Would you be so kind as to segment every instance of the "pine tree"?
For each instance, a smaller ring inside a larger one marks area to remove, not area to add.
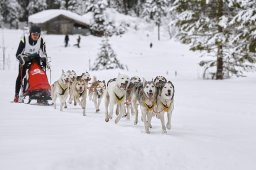
[[[161,27],[163,16],[164,18],[167,14],[167,10],[170,4],[170,0],[147,0],[145,4],[145,8],[143,13],[146,18],[153,20],[157,26],[158,30],[158,40],[160,40],[160,25]]]
[[[10,27],[13,27],[15,23],[16,25],[18,22],[18,17],[20,16],[21,12],[21,8],[19,4],[18,4],[16,0],[2,0],[0,3],[0,14],[2,17],[3,22],[8,23],[10,23]]]
[[[240,10],[235,17],[231,20],[230,25],[233,29],[233,33],[232,40],[231,42],[234,47],[234,50],[232,51],[233,61],[240,64],[243,70],[251,70],[256,68],[250,63],[256,63],[256,4],[254,0],[240,0],[234,4],[236,7],[240,9]],[[235,74],[242,74],[242,72],[238,69],[237,69],[236,65],[232,65],[232,67],[230,67],[230,71]]]
[[[116,56],[116,55],[111,46],[109,42],[107,37],[104,37],[106,38],[102,40],[102,42],[101,46],[100,51],[97,58],[96,59],[93,67],[92,68],[93,71],[103,70],[114,69],[124,69],[124,66],[121,64],[120,63]]]
[[[47,9],[60,9],[61,4],[60,6],[60,0],[46,0],[47,5]]]
[[[234,52],[235,50],[235,45],[232,41],[235,35],[236,35],[234,31],[236,29],[234,26],[230,25],[230,21],[235,17],[239,10],[236,5],[232,0],[225,0],[227,1],[219,0],[214,1],[212,0],[188,1],[180,0],[176,0],[174,4],[174,8],[179,14],[176,23],[179,29],[177,36],[180,39],[185,43],[189,43],[191,46],[191,50],[197,51],[201,51],[204,59],[198,64],[204,68],[204,72],[203,77],[210,77],[214,79],[221,79],[229,77],[233,75],[242,76],[240,68],[244,68],[245,64],[239,61],[239,58],[236,57]],[[204,60],[207,56],[208,60]],[[237,51],[237,54],[241,52]]]
[[[95,0],[90,7],[89,5],[89,10],[93,12],[94,14],[94,21],[95,21],[91,26],[92,34],[96,35],[97,36],[103,36],[105,33],[105,25],[107,25],[106,20],[105,12],[107,5],[107,4],[106,0]]]
[[[29,15],[42,11],[46,9],[47,9],[47,7],[46,0],[30,0],[29,4],[28,4],[27,8]]]
[[[77,0],[77,11],[76,12],[81,15],[84,15],[87,11],[88,2],[89,3],[91,2],[87,0]]]
[[[28,0],[17,0],[17,1],[21,7],[21,14],[19,18],[20,21],[22,22],[26,21],[27,23],[28,20],[29,12],[27,8],[28,5],[30,1]]]
[[[59,0],[60,2],[60,9],[63,9],[68,10],[73,12],[77,12],[76,11],[78,7],[77,0]]]

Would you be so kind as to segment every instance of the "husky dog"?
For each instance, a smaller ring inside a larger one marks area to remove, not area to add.
[[[129,81],[129,77],[126,75],[122,74],[118,74],[117,78],[116,79],[112,79],[108,81],[106,90],[105,101],[105,121],[108,122],[110,118],[111,120],[112,118],[114,109],[114,105],[117,105],[117,109],[120,109],[120,111],[118,111],[118,115],[116,119],[115,118],[115,123],[118,123],[125,111],[124,102],[125,104],[126,93],[126,89],[128,85]]]
[[[80,76],[76,76],[75,80],[74,81],[70,86],[70,93],[69,104],[72,104],[72,102],[74,99],[74,95],[73,93],[75,92],[73,92],[75,88],[75,83],[77,80],[81,80],[85,81],[87,87],[88,85],[89,80],[90,82],[90,75],[87,71],[86,73],[82,73]]]
[[[139,102],[142,114],[142,116],[146,133],[150,133],[149,128],[151,128],[152,127],[151,122],[152,116],[154,116],[154,111],[156,107],[156,88],[153,82],[154,81],[145,81],[143,87],[139,92],[137,97]],[[135,120],[134,124],[137,124],[138,120],[138,110],[136,110],[135,113]]]
[[[86,81],[87,85],[90,80],[91,80],[90,75],[88,72],[84,72],[86,73],[82,73],[82,75],[80,77],[81,79]]]
[[[73,84],[71,91],[72,89],[72,96],[74,100],[74,105],[78,104],[77,103],[82,107],[83,111],[83,116],[86,116],[85,109],[86,109],[86,105],[87,89],[87,84],[85,80],[83,79],[80,78],[82,77],[77,77],[74,83]]]
[[[89,88],[89,96],[92,101],[93,101],[95,106],[96,112],[99,112],[100,111],[99,107],[101,103],[101,101],[103,97],[103,95],[106,89],[106,85],[104,79],[103,81],[97,80],[96,81],[96,77],[94,77],[94,79],[90,87]]]
[[[126,112],[124,116],[127,116],[127,119],[130,119],[130,113],[134,114],[134,108],[137,106],[135,106],[137,102],[135,93],[137,88],[141,85],[142,85],[141,78],[137,76],[133,76],[135,77],[131,77],[130,82],[126,90],[126,100],[125,105],[126,103]]]
[[[68,74],[63,71],[65,70],[62,70],[62,73],[60,78],[51,85],[51,93],[52,99],[54,106],[55,110],[56,108],[56,101],[58,97],[60,100],[61,105],[60,106],[60,111],[63,111],[63,105],[66,109],[66,100],[68,96],[69,92],[69,84],[70,80]]]
[[[157,97],[157,111],[158,117],[161,121],[162,127],[162,131],[163,133],[167,133],[166,128],[170,130],[171,128],[171,118],[173,109],[174,101],[174,87],[171,81],[168,81],[164,86],[161,91],[161,95],[160,93]],[[167,118],[168,120],[166,126],[165,125],[165,120],[164,115],[165,111],[167,114]]]
[[[75,71],[73,70],[68,70],[67,73],[70,79],[70,82],[74,82],[77,76]]]
[[[69,84],[70,82],[69,88],[71,88],[73,83],[76,79],[77,76],[75,71],[73,70],[68,70],[67,73],[69,77],[70,80]],[[72,94],[72,90],[69,90],[69,100],[68,100],[71,105],[72,102],[72,96],[71,98]]]
[[[163,87],[167,81],[167,79],[163,76],[156,76],[154,80],[154,83],[157,89],[157,95],[160,94]]]

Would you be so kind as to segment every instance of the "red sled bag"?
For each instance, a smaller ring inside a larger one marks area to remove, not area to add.
[[[27,91],[28,93],[35,90],[50,90],[51,87],[50,86],[48,81],[47,76],[44,70],[36,63],[32,63],[29,70],[29,74],[28,79],[29,87]]]
[[[50,93],[51,87],[48,81],[46,73],[37,62],[32,62],[27,73],[27,74],[28,75],[23,78],[27,80],[25,81],[23,81],[24,88],[24,92],[23,93],[24,97],[28,96],[29,98],[28,104],[29,103],[34,99],[38,101],[43,101],[46,103],[47,100],[51,100],[51,95]]]

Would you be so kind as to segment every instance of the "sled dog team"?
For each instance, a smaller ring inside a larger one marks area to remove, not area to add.
[[[108,82],[97,80],[95,76],[91,78],[89,72],[82,73],[79,77],[74,70],[62,71],[60,78],[51,85],[51,94],[54,107],[56,110],[56,100],[59,99],[60,103],[60,110],[63,111],[63,107],[67,109],[67,102],[75,105],[79,104],[82,108],[84,117],[86,114],[86,99],[88,94],[90,100],[94,102],[96,113],[100,111],[99,107],[103,98],[105,99],[105,121],[107,122],[112,119],[114,114],[116,115],[115,122],[117,124],[123,116],[130,120],[131,113],[135,115],[134,125],[138,124],[138,116],[139,106],[142,114],[141,120],[143,121],[146,133],[150,133],[150,127],[152,129],[151,120],[154,116],[160,119],[163,133],[167,133],[167,129],[171,130],[171,118],[174,105],[174,85],[163,76],[156,76],[151,82],[136,76],[129,78],[129,76],[120,73],[116,78],[110,79]],[[167,113],[167,123],[165,117],[165,113]]]

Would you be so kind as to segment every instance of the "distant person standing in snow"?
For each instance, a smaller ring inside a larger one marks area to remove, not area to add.
[[[153,43],[151,41],[150,46],[151,49],[153,47]]]
[[[80,48],[80,44],[81,38],[79,34],[77,41],[77,45],[79,49]]]
[[[64,42],[65,40],[65,47],[69,46],[68,45],[69,39],[69,37],[67,33],[65,36]]]
[[[74,46],[78,46],[76,47],[80,48],[80,44],[81,38],[79,34],[77,41],[77,44],[74,44]]]
[[[19,102],[19,94],[22,82],[22,80],[26,73],[26,71],[29,67],[29,64],[28,64],[31,59],[31,57],[40,59],[39,60],[39,64],[40,62],[42,67],[46,68],[47,64],[47,57],[46,52],[45,43],[42,37],[41,36],[41,29],[40,27],[36,25],[32,25],[30,29],[30,31],[29,35],[26,35],[22,38],[20,42],[16,53],[16,57],[19,61],[19,69],[18,75],[16,80],[15,93],[14,102],[17,103]]]

